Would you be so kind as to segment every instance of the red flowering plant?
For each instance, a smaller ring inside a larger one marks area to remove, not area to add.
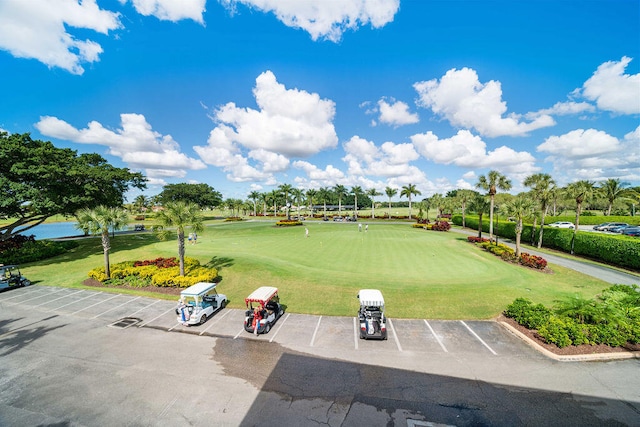
[[[548,262],[543,258],[539,256],[533,255],[526,253],[522,253],[520,259],[520,263],[526,266],[542,270],[546,268]]]
[[[169,268],[178,266],[179,264],[175,257],[168,258],[164,258],[160,257],[153,260],[149,260],[137,261],[134,262],[134,267],[146,266],[153,265],[159,268]]]

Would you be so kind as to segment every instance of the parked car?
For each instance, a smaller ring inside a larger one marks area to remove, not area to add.
[[[602,227],[602,231],[606,231],[613,232],[613,229],[620,227],[628,226],[629,224],[621,222],[611,222],[606,226]]]
[[[333,221],[339,222],[343,222],[344,220],[344,218],[342,216],[338,215],[334,216],[333,217]]]
[[[593,227],[593,230],[599,231],[603,231],[605,230],[603,229],[613,223],[610,222],[606,222],[597,225]]]
[[[227,302],[226,295],[217,293],[215,283],[199,282],[181,291],[179,304],[175,311],[177,316],[177,321],[187,326],[202,324],[217,311],[225,307]]]
[[[571,222],[563,221],[557,221],[559,222],[555,222],[548,225],[551,227],[560,228],[575,229],[575,225]]]
[[[3,290],[20,287],[28,286],[32,283],[28,279],[21,274],[20,270],[18,265],[0,265],[0,291]]]
[[[625,229],[629,228],[633,228],[636,227],[628,224],[623,224],[625,225],[621,225],[613,227],[609,227],[608,231],[612,233],[614,233],[621,234]]]
[[[244,327],[245,331],[257,334],[268,333],[277,321],[284,313],[284,309],[279,300],[278,289],[275,287],[263,286],[252,292],[245,300],[247,309],[245,313]]]
[[[368,338],[387,340],[386,319],[384,309],[385,304],[381,291],[374,289],[361,289],[357,295],[360,307],[358,312],[358,316],[360,325],[360,339],[368,339]]]
[[[622,231],[622,233],[623,235],[640,237],[640,227],[636,226],[634,227],[629,227]]]

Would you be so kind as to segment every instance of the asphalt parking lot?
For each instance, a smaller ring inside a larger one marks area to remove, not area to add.
[[[256,336],[243,329],[244,310],[226,308],[216,313],[202,325],[185,326],[178,322],[175,314],[176,302],[88,290],[34,286],[8,293],[0,294],[0,301],[9,305],[17,304],[25,308],[88,319],[100,320],[107,326],[115,328],[149,328],[174,333],[186,333],[204,336],[246,339],[275,342],[285,346],[337,350],[374,350],[393,353],[412,352],[454,354],[483,354],[496,356],[515,354],[530,351],[527,345],[493,321],[451,321],[420,319],[388,319],[388,340],[380,341],[359,339],[359,331],[356,317],[339,317],[284,313],[270,333]]]
[[[640,360],[565,363],[546,358],[493,321],[445,321],[425,319],[390,319],[388,341],[360,341],[355,318],[285,313],[269,334],[256,336],[243,330],[243,310],[223,309],[198,327],[186,327],[177,322],[174,302],[88,290],[33,286],[0,293],[0,426],[110,426],[311,425],[324,424],[332,426],[385,425],[411,426],[474,425],[640,425]]]

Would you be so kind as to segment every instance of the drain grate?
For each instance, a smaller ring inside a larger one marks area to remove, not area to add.
[[[125,329],[129,327],[137,324],[141,322],[142,320],[143,319],[132,317],[126,317],[120,319],[113,323],[107,326],[111,327]]]

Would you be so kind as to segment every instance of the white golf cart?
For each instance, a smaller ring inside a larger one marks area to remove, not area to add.
[[[6,265],[0,264],[0,291],[8,289],[26,286],[30,286],[31,282],[23,276],[22,276],[18,265]]]
[[[217,311],[225,307],[227,300],[225,295],[216,293],[216,283],[199,282],[180,292],[180,303],[175,311],[177,315],[177,321],[188,326],[202,324]]]
[[[358,292],[358,297],[360,304],[358,315],[360,326],[360,339],[380,339],[387,340],[386,319],[384,312],[384,299],[381,292],[375,289],[363,289]]]

